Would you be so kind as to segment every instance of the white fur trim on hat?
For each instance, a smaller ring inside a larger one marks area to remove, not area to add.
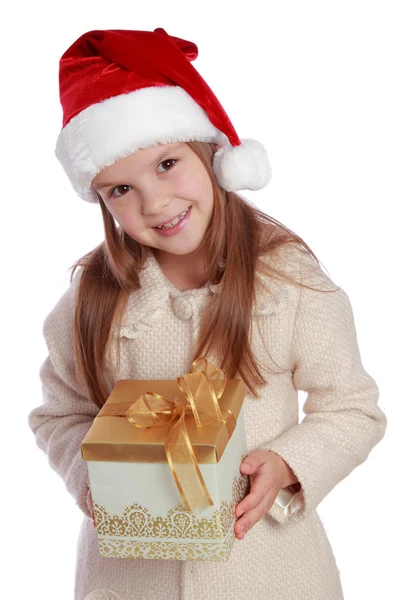
[[[79,113],[63,128],[58,137],[55,152],[78,196],[89,202],[98,203],[98,198],[91,184],[96,175],[106,167],[142,148],[168,143],[194,141],[213,142],[222,146],[214,155],[213,167],[219,186],[228,191],[245,189],[256,190],[266,186],[269,181],[271,173],[266,150],[262,144],[255,140],[242,140],[239,146],[231,146],[228,137],[211,123],[206,112],[184,89],[177,86],[155,86],[116,96],[90,106]]]
[[[79,113],[61,130],[57,140],[55,153],[66,172],[76,193],[83,199],[90,202],[98,202],[97,196],[91,185],[92,180],[104,168],[140,149],[155,145],[196,140],[221,144],[229,143],[227,136],[216,128],[209,119],[207,114],[184,89],[177,86],[153,87],[138,89],[133,92],[116,96],[90,106]]]
[[[257,190],[266,186],[270,180],[271,176],[271,170],[266,149],[261,143],[255,140],[248,139],[244,139],[239,146],[224,146],[217,151],[214,156],[213,168],[218,182],[221,187],[227,191],[244,190],[242,189]]]

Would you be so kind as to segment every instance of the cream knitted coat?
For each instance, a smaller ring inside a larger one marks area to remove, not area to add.
[[[343,596],[338,569],[328,540],[316,508],[328,493],[356,467],[363,462],[385,433],[386,417],[377,405],[379,393],[376,383],[362,366],[351,305],[348,297],[303,250],[292,244],[280,252],[275,264],[310,286],[338,291],[323,293],[261,276],[270,290],[258,290],[253,311],[252,346],[256,356],[272,373],[264,372],[268,382],[257,401],[250,393],[245,398],[244,412],[248,451],[260,448],[274,451],[288,463],[303,487],[294,497],[291,489],[281,492],[267,515],[251,529],[242,541],[235,540],[232,554],[228,562],[206,562],[99,558],[95,531],[86,502],[88,483],[86,463],[81,459],[80,445],[99,410],[84,393],[74,377],[72,342],[73,313],[79,273],[45,321],[43,330],[49,354],[40,370],[45,402],[29,414],[29,423],[39,447],[47,453],[50,464],[61,476],[84,516],[78,543],[75,600],[300,600],[340,600]],[[141,274],[141,289],[130,296],[121,329],[113,334],[121,336],[121,361],[113,380],[109,364],[104,369],[111,389],[117,379],[173,379],[190,370],[202,307],[212,293],[219,293],[217,285],[207,285],[198,289],[179,291],[164,275],[155,258],[151,256]],[[308,393],[303,409],[306,417],[298,423],[298,389]],[[217,365],[216,357],[208,356]]]

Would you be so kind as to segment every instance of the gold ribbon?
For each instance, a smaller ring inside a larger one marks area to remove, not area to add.
[[[191,372],[177,378],[177,383],[179,388],[185,396],[183,400],[177,397],[172,400],[154,392],[149,391],[142,395],[130,406],[125,415],[134,426],[141,428],[165,425],[177,421],[170,429],[165,445],[167,459],[180,494],[187,510],[203,509],[214,505],[203,478],[186,428],[185,419],[187,412],[192,412],[197,428],[216,422],[227,424],[219,405],[219,400],[225,389],[227,379],[225,373],[204,358],[198,358],[191,364]],[[228,432],[230,438],[232,430]]]

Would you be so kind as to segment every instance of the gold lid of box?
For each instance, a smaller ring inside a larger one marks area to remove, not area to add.
[[[165,444],[169,431],[176,421],[166,425],[139,428],[130,423],[124,415],[132,403],[148,391],[154,392],[172,400],[176,397],[185,398],[178,386],[176,380],[120,380],[114,387],[104,406],[99,413],[82,443],[81,449],[82,459],[90,461],[134,462],[167,462]],[[192,412],[186,412],[185,421],[187,431],[198,463],[217,463],[221,458],[234,428],[242,406],[247,387],[241,379],[228,379],[223,393],[219,400],[219,405],[226,423],[216,422],[197,428]],[[114,416],[108,413],[114,411]],[[107,416],[103,415],[107,410]]]

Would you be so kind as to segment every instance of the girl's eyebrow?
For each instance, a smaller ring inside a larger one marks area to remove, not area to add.
[[[154,162],[158,163],[160,160],[169,155],[174,151],[179,149],[185,144],[183,143],[177,143],[179,144],[175,144],[173,148],[169,148],[168,150],[163,152],[154,159],[150,164],[154,163]],[[115,180],[114,182],[99,182],[101,183],[96,186],[96,191],[98,191],[104,188],[109,187],[116,185],[116,184]]]

